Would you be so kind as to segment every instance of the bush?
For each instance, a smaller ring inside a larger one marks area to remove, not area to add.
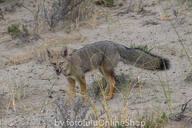
[[[92,5],[92,1],[90,0],[56,0],[51,3],[46,2],[46,3],[43,4],[43,8],[42,6],[39,6],[39,13],[42,7],[43,11],[43,18],[44,20],[48,25],[51,30],[53,29],[61,22],[69,21],[71,23],[77,23],[77,21],[89,19],[87,18],[91,17],[94,12],[93,10],[94,10]]]
[[[109,7],[113,6],[114,4],[114,0],[99,0],[95,2],[97,3],[95,4],[99,5],[103,5]]]
[[[20,30],[20,24],[13,24],[10,26],[8,26],[8,32],[12,37],[16,37],[16,36],[20,35],[21,31]]]
[[[152,114],[151,116],[147,115],[148,114],[143,115],[143,116],[140,121],[144,121],[145,123],[145,124],[144,128],[164,128],[168,122],[169,121],[168,116],[164,111],[163,113],[161,113],[158,115],[157,115],[153,113]]]
[[[0,0],[0,3],[3,3],[4,1],[5,0]]]
[[[141,45],[135,46],[137,45],[133,44],[129,47],[139,49],[146,52],[150,52],[153,48],[149,49],[148,45]]]
[[[107,6],[113,6],[114,4],[114,0],[104,0],[104,4]]]
[[[21,24],[23,25],[19,24],[13,24],[9,26],[8,27],[8,34],[12,36],[13,39],[19,39],[19,41],[22,45],[22,43],[27,43],[31,42],[35,40],[35,41],[39,39],[40,37],[39,35],[30,33],[29,32],[27,25]]]

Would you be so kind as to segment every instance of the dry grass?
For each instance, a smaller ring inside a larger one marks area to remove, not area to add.
[[[82,35],[78,34],[65,34],[63,38],[59,39],[48,39],[40,40],[40,42],[43,42],[38,47],[30,48],[27,53],[22,53],[19,55],[7,57],[4,57],[8,60],[4,63],[4,65],[9,66],[13,65],[17,65],[29,62],[33,60],[35,60],[39,62],[45,62],[47,60],[47,56],[46,49],[48,48],[52,48],[56,47],[60,48],[58,50],[63,47],[68,43],[71,42],[78,41],[80,42],[84,40],[84,37]]]
[[[35,23],[34,24],[34,28],[35,32],[41,32],[44,28],[46,31],[47,25],[49,26],[49,30],[55,31],[55,30],[63,28],[66,28],[70,30],[74,28],[78,28],[79,25],[83,23],[84,24],[86,23],[91,24],[86,20],[93,19],[90,21],[93,21],[96,11],[97,12],[93,3],[92,0],[59,0],[53,1],[45,0],[43,3],[39,2],[37,6],[38,7],[35,14],[34,19]]]

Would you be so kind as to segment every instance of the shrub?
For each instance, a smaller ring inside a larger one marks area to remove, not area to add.
[[[5,0],[0,0],[0,3],[3,3],[4,1]]]
[[[16,36],[20,35],[21,31],[20,30],[20,24],[13,24],[10,26],[8,26],[8,32],[12,37],[16,37]]]
[[[147,115],[145,115],[141,118],[142,119],[140,120],[145,122],[145,124],[144,128],[160,128],[165,127],[165,126],[168,122],[169,121],[168,116],[164,111],[163,113],[161,113],[158,115],[157,115],[153,113],[152,114],[151,116]]]
[[[76,23],[81,20],[85,20],[92,16],[93,12],[94,14],[94,9],[92,5],[92,1],[90,0],[56,0],[51,3],[49,3],[47,2],[42,5],[39,6],[38,13],[40,14],[36,14],[37,16],[40,15],[39,16],[43,14],[43,19],[48,25],[51,30],[55,30],[53,29],[60,23],[68,21],[71,23]],[[43,12],[41,12],[41,9],[43,9]],[[70,24],[69,25],[70,27]]]
[[[109,7],[113,6],[114,4],[114,0],[99,0],[95,2],[97,3],[95,4],[99,5],[103,5]]]
[[[146,52],[150,52],[153,48],[149,49],[148,45],[141,45],[135,46],[137,45],[133,44],[129,47],[139,49]]]

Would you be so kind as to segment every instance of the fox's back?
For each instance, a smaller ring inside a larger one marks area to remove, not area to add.
[[[100,42],[96,42],[91,44],[86,45],[83,47],[75,51],[76,52],[80,53],[83,52],[89,52],[90,54],[95,53],[101,52],[105,52],[106,48],[108,48],[112,47],[110,48],[114,47],[115,43],[111,41],[98,41]]]
[[[104,60],[109,60],[116,54],[118,54],[117,46],[116,46],[117,44],[111,41],[101,41],[97,42],[94,43],[90,44],[89,44],[77,50],[70,55],[73,60],[78,57],[78,58],[80,62],[78,62],[80,65],[84,70],[84,71],[88,71],[93,68],[96,68],[102,64]]]

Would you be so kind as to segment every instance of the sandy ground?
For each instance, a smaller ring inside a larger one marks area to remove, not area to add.
[[[66,79],[62,76],[57,77],[53,69],[48,65],[46,61],[40,62],[35,59],[31,59],[23,63],[16,65],[7,63],[10,58],[17,56],[28,56],[33,49],[40,49],[44,46],[57,47],[67,46],[71,50],[80,48],[87,44],[103,40],[110,40],[125,45],[129,47],[134,44],[137,45],[146,45],[150,48],[153,48],[151,52],[169,59],[171,64],[170,70],[161,72],[144,70],[119,63],[116,69],[116,74],[125,74],[127,80],[136,82],[130,83],[136,86],[131,91],[128,98],[127,113],[133,119],[138,118],[146,112],[149,113],[153,112],[157,114],[164,112],[168,114],[172,111],[176,113],[180,112],[180,106],[192,97],[192,82],[189,78],[186,82],[185,78],[189,75],[192,68],[181,42],[183,42],[189,56],[192,61],[192,47],[191,43],[192,31],[192,15],[190,11],[185,11],[178,14],[177,18],[173,15],[172,11],[175,6],[170,2],[159,3],[152,1],[146,1],[144,9],[146,10],[139,14],[132,12],[125,14],[115,15],[126,10],[126,6],[110,9],[109,13],[108,22],[103,22],[92,27],[80,27],[78,31],[74,31],[70,33],[64,31],[49,32],[40,34],[41,39],[27,43],[13,39],[5,32],[8,25],[19,22],[28,24],[32,24],[33,20],[32,14],[24,8],[16,7],[14,11],[5,13],[5,20],[0,20],[0,86],[0,115],[2,127],[54,127],[55,119],[59,114],[56,114],[57,106],[54,104],[56,99],[61,98],[65,101],[67,100],[66,96],[68,89]],[[123,113],[124,103],[123,97],[124,89],[119,89],[115,94],[113,99],[108,102],[112,115],[118,115]],[[180,128],[184,126],[188,128],[192,127],[191,120],[184,119],[178,122],[170,120],[166,127],[171,128]],[[100,75],[97,70],[86,75],[88,87],[88,93],[92,88],[93,83]],[[90,96],[94,101],[98,109],[102,109],[101,95],[97,100],[94,96]],[[170,20],[165,20],[161,19],[162,8],[165,8]],[[167,101],[163,86],[171,99],[170,105]],[[33,7],[31,2],[25,2],[26,6]],[[0,7],[6,7],[0,3]],[[180,38],[178,38],[177,31]]]

